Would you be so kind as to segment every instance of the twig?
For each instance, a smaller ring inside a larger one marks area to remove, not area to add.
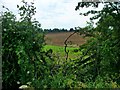
[[[68,58],[69,49],[67,52],[67,42],[70,37],[76,33],[76,31],[74,32],[68,36],[64,42],[65,46],[64,50],[66,54],[66,62]]]

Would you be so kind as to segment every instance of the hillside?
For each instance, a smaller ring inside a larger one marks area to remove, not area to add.
[[[45,35],[45,38],[46,44],[51,45],[64,46],[64,42],[67,37],[73,33],[74,32],[60,32],[58,33],[49,33]],[[69,44],[67,45],[76,46],[74,47],[78,46],[77,47],[83,44],[83,42],[84,44],[86,40],[84,39],[86,38],[84,38],[78,34],[76,33],[70,37],[67,42]]]

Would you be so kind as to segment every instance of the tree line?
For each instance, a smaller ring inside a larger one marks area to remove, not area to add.
[[[64,32],[74,32],[76,30],[74,28],[66,29],[62,28],[64,29],[54,28],[52,29],[44,29],[43,31],[46,33],[51,33]]]

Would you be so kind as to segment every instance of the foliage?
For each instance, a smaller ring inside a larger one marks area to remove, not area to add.
[[[35,3],[31,3],[30,5],[26,2],[23,1],[24,5],[20,7],[18,4],[17,7],[19,10],[20,20],[17,20],[15,15],[8,9],[6,10],[8,11],[3,12],[2,17],[2,28],[3,26],[2,35],[3,33],[2,42],[3,47],[2,54],[3,61],[2,63],[3,75],[2,73],[3,79],[3,89],[6,90],[10,89],[14,90],[18,89],[19,86],[24,85],[28,85],[35,88],[58,88],[73,87],[75,82],[74,80],[74,76],[73,74],[69,75],[65,75],[68,73],[70,74],[70,68],[67,72],[67,67],[70,67],[71,64],[67,65],[68,63],[63,62],[59,63],[58,62],[57,58],[54,57],[57,57],[53,55],[52,49],[43,50],[44,42],[44,33],[40,26],[39,22],[32,18],[32,17],[35,13],[35,7],[32,5]],[[72,50],[75,50],[73,49],[69,48]]]
[[[44,29],[44,32],[47,33],[52,33],[65,32],[74,32],[74,29],[73,28],[69,28],[71,29],[69,30],[63,28],[61,29],[55,28],[51,29]]]
[[[120,67],[117,65],[120,64],[120,47],[119,49],[120,43],[120,33],[118,32],[120,28],[119,26],[120,22],[120,13],[119,2],[107,2],[103,4],[105,5],[101,11],[98,11],[92,10],[85,13],[82,13],[80,14],[85,16],[90,14],[96,14],[90,19],[93,20],[98,19],[100,20],[96,23],[97,27],[91,27],[92,23],[88,26],[83,29],[80,29],[80,33],[84,34],[85,36],[89,36],[91,37],[89,41],[84,45],[80,47],[80,51],[81,49],[83,52],[81,59],[78,59],[77,64],[82,66],[83,64],[83,69],[87,70],[86,73],[84,71],[84,74],[87,74],[83,79],[85,79],[86,82],[93,82],[96,84],[92,87],[100,88],[98,87],[111,87],[110,84],[106,86],[105,82],[103,81],[99,81],[97,80],[102,80],[104,77],[104,80],[108,81],[110,81],[106,79],[107,77],[119,84],[119,82],[120,76],[119,78],[115,76],[113,77],[112,77],[115,73],[119,76],[120,71]],[[76,5],[76,10],[80,8],[81,7],[91,7],[89,6],[98,7],[99,5],[99,3],[95,2],[89,2],[91,3],[85,2],[80,2],[79,2],[77,7]],[[87,54],[88,58],[84,58]],[[87,77],[89,80],[86,79],[86,76],[89,76]]]
[[[45,59],[40,56],[41,54],[42,56],[41,49],[44,44],[44,35],[39,23],[37,22],[39,21],[32,20],[32,17],[35,13],[35,9],[32,2],[31,5],[29,5],[25,2],[23,0],[24,5],[20,7],[18,6],[20,12],[19,12],[21,17],[19,21],[17,21],[15,16],[12,12],[8,11],[10,10],[3,12],[2,17],[2,29],[3,27],[2,34],[2,39],[3,51],[2,56],[3,60],[2,64],[3,74],[3,89],[14,89],[18,88],[18,86],[17,82],[20,82],[20,84],[26,84],[27,82],[31,82],[35,79],[34,78],[36,79],[39,71],[37,73],[36,70],[38,68],[42,68],[40,67],[36,67],[36,64],[41,64],[42,62],[43,61],[39,62],[37,61]]]
[[[34,3],[29,4],[23,1],[24,5],[22,6],[16,5],[19,10],[20,20],[17,20],[15,15],[7,9],[7,11],[3,12],[2,17],[2,42],[2,56],[3,60],[2,65],[3,72],[2,76],[3,80],[3,89],[8,90],[8,89],[17,90],[20,85],[24,85],[26,84],[36,89],[39,88],[63,88],[67,89],[72,88],[109,88],[111,87],[116,88],[120,87],[120,65],[119,67],[120,61],[120,38],[119,34],[120,25],[119,27],[120,21],[120,10],[118,6],[120,4],[116,2],[109,2],[105,3],[103,9],[100,11],[89,11],[86,13],[81,14],[83,15],[96,14],[91,20],[99,19],[100,20],[96,23],[97,27],[93,27],[93,20],[84,28],[77,28],[74,33],[80,32],[84,36],[90,37],[90,39],[78,49],[76,48],[66,47],[66,50],[71,57],[67,59],[63,58],[65,53],[65,49],[63,47],[55,46],[45,45],[44,40],[44,32],[40,26],[39,22],[32,18],[36,12],[35,10]],[[87,7],[91,6],[98,7],[100,3],[94,2],[88,3],[84,2],[80,2],[76,8],[77,10],[81,7]],[[54,29],[54,31],[59,31],[58,29]],[[76,54],[79,57],[75,58]],[[70,31],[73,31],[72,27]]]

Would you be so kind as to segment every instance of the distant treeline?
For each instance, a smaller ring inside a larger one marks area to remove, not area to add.
[[[62,28],[64,29],[53,28],[55,29],[44,29],[44,32],[47,33],[51,33],[64,32],[73,32],[75,30],[73,28],[67,29]]]

